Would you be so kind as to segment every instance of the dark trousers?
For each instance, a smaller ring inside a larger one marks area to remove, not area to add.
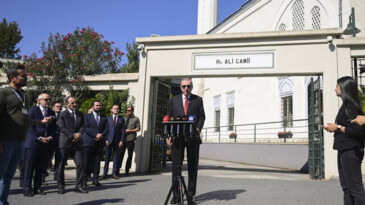
[[[344,205],[365,205],[365,195],[362,178],[361,168],[361,164],[363,159],[364,153],[364,148],[349,150],[338,150],[338,168],[340,181],[342,189],[344,193]]]
[[[189,141],[191,142],[185,142],[184,137],[180,136],[180,137],[176,139],[173,143],[172,148],[172,177],[174,188],[174,195],[177,196],[177,185],[174,181],[174,177],[181,176],[184,157],[184,150],[186,146],[187,152],[188,174],[188,195],[193,196],[196,194],[197,178],[199,158],[199,150],[201,142],[199,137],[195,137]]]
[[[88,178],[93,172],[93,181],[98,181],[100,170],[100,165],[103,153],[103,145],[99,144],[95,145],[97,146],[87,147],[83,147],[84,153],[84,159],[85,170],[84,179],[86,182]]]
[[[41,147],[33,149],[34,148],[27,148],[25,151],[25,156],[24,160],[25,164],[24,175],[24,191],[27,191],[31,189],[32,185],[32,180],[34,176],[34,189],[39,189],[41,186],[42,175],[44,171],[48,165],[49,152],[49,148],[46,147],[48,146],[41,146]]]
[[[64,173],[65,165],[72,150],[72,149],[76,150],[75,151],[74,161],[76,165],[76,182],[75,187],[77,188],[82,187],[82,182],[84,174],[83,155],[83,153],[82,148],[78,147],[74,145],[73,148],[67,149],[63,148],[60,148],[61,157],[61,161],[58,167],[57,178],[58,186],[64,188],[65,186],[65,178]]]
[[[52,164],[52,156],[54,155],[55,162],[54,165],[54,178],[57,179],[57,177],[58,167],[61,161],[61,155],[59,147],[58,139],[59,139],[57,136],[55,140],[54,140],[50,156],[49,163],[50,167]]]
[[[115,140],[114,139],[113,143],[108,146],[106,146],[105,153],[105,160],[104,171],[103,176],[106,176],[108,174],[109,164],[111,156],[113,156],[113,168],[112,173],[113,175],[117,175],[118,173],[118,168],[119,170],[118,163],[118,158],[119,146],[119,142]]]
[[[132,141],[128,141],[124,142],[122,147],[119,149],[118,160],[118,168],[120,169],[122,165],[123,160],[126,149],[128,150],[128,156],[125,168],[125,171],[128,172],[131,167],[132,160],[134,148],[135,146],[135,142],[134,140]]]

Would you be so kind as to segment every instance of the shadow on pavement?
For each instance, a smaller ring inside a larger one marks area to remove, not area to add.
[[[124,202],[124,199],[100,199],[98,200],[91,201],[75,204],[76,205],[100,205],[108,203],[120,203]]]
[[[199,170],[213,170],[232,171],[237,171],[254,172],[258,172],[277,173],[281,173],[286,174],[284,173],[290,174],[288,173],[295,174],[303,174],[303,172],[297,171],[285,170],[266,168],[238,168],[222,166],[203,165],[199,165]]]
[[[240,190],[222,190],[214,191],[206,193],[200,195],[195,197],[196,204],[197,203],[201,203],[209,201],[227,201],[236,199],[238,194],[240,194],[244,192],[246,192],[246,190],[242,189]]]

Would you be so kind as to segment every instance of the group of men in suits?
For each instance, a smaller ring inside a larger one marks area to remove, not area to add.
[[[85,115],[76,109],[77,105],[77,101],[75,97],[67,97],[65,101],[66,109],[61,112],[63,104],[56,102],[52,110],[48,107],[51,99],[48,94],[42,93],[38,98],[38,105],[29,109],[29,119],[40,120],[44,118],[55,118],[54,122],[47,124],[42,124],[30,126],[26,140],[24,160],[25,164],[24,173],[24,196],[32,196],[35,194],[46,194],[41,187],[42,175],[47,168],[53,151],[55,153],[54,178],[58,184],[58,194],[65,194],[65,166],[70,155],[74,152],[74,160],[76,167],[76,175],[75,192],[84,193],[89,193],[85,188],[89,179],[92,178],[92,184],[96,186],[101,186],[99,181],[100,167],[103,154],[103,149],[106,144],[105,161],[105,165],[102,179],[107,177],[110,159],[113,152],[113,168],[112,175],[114,179],[118,179],[121,152],[125,137],[127,131],[124,118],[119,115],[119,105],[112,105],[112,115],[108,117],[101,114],[102,104],[100,101],[94,101],[90,113]],[[32,179],[34,179],[34,185],[32,190]],[[129,111],[133,107],[128,107]]]

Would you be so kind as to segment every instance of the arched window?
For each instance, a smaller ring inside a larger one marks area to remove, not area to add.
[[[286,78],[279,80],[279,88],[281,104],[281,116],[282,126],[285,127],[292,127],[293,125],[293,88],[294,86],[291,80],[287,78]]]
[[[296,0],[294,4],[293,3],[292,14],[292,26],[293,30],[303,30],[305,26],[304,21],[304,2],[301,0]]]
[[[315,29],[319,29],[321,28],[321,24],[320,9],[320,8],[316,6],[312,8],[311,12],[312,28]]]
[[[286,26],[283,22],[279,27],[279,31],[285,31],[286,30]]]

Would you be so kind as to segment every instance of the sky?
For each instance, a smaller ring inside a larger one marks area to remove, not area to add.
[[[9,22],[16,21],[20,28],[23,38],[17,46],[21,51],[21,56],[25,55],[29,55],[34,52],[38,55],[42,42],[47,42],[50,33],[54,34],[58,33],[63,34],[74,31],[77,27],[82,28],[90,26],[97,32],[104,35],[104,40],[114,41],[116,46],[125,52],[125,44],[134,42],[137,37],[148,37],[152,34],[158,34],[162,36],[187,35],[197,34],[197,20],[198,0],[57,0],[0,0],[0,14],[1,22],[4,17]],[[247,0],[218,0],[218,23],[240,8]]]

